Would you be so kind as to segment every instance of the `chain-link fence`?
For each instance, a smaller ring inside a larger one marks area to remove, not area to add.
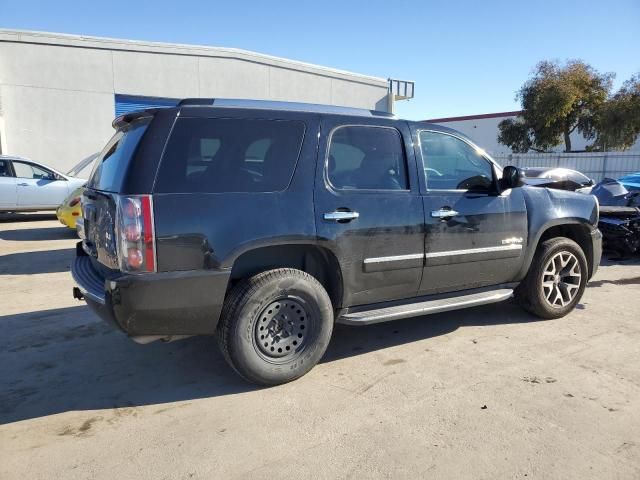
[[[606,177],[617,178],[626,174],[640,171],[640,152],[609,152],[605,153],[541,153],[507,154],[495,155],[494,159],[503,166],[512,165],[519,167],[558,167],[567,168],[579,171],[593,179],[597,182]]]

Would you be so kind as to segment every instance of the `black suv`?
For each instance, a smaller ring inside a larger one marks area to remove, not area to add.
[[[79,244],[72,270],[76,298],[85,299],[94,311],[140,343],[196,335],[215,335],[229,364],[248,381],[268,385],[290,381],[306,373],[320,360],[328,345],[335,322],[362,325],[497,302],[514,296],[525,309],[543,318],[558,318],[573,310],[600,261],[602,237],[597,229],[598,205],[594,197],[571,192],[521,186],[520,172],[513,167],[502,168],[461,133],[436,125],[401,120],[387,113],[329,106],[256,101],[186,99],[174,108],[151,109],[119,116],[113,123],[116,132],[99,157],[82,199],[86,239]]]

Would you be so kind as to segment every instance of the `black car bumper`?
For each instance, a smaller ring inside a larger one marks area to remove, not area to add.
[[[90,257],[79,254],[72,264],[71,273],[77,285],[73,296],[83,297],[92,310],[103,319],[131,336],[164,335],[168,336],[183,335],[214,334],[222,307],[231,271],[219,270],[211,270],[179,272],[161,272],[150,274],[124,275],[111,279],[106,279],[94,268]]]

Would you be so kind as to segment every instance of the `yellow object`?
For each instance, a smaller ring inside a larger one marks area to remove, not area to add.
[[[84,187],[79,187],[70,194],[56,210],[56,215],[59,221],[64,225],[74,230],[76,229],[76,222],[78,218],[82,218],[80,198],[82,195]]]

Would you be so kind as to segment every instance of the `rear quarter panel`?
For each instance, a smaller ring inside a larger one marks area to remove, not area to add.
[[[236,258],[246,251],[263,246],[315,243],[316,235],[314,220],[313,189],[319,122],[317,115],[298,118],[306,123],[306,130],[303,144],[290,185],[283,192],[255,193],[154,193],[154,209],[158,267],[159,271],[230,269]]]

